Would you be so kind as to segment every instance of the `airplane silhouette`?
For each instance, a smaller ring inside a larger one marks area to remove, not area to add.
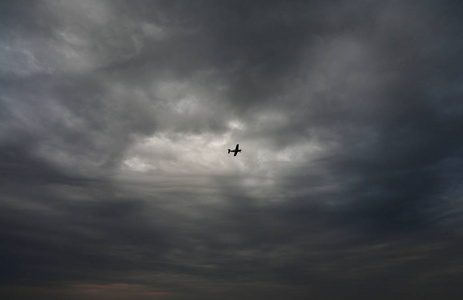
[[[238,153],[239,152],[243,151],[240,149],[239,148],[239,144],[237,144],[235,149],[233,150],[228,149],[228,153],[229,155],[232,151],[234,154],[235,157]]]

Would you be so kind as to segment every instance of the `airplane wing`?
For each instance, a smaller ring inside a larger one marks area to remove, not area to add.
[[[239,150],[239,144],[237,144],[235,149],[236,151]]]
[[[235,151],[234,154],[234,156],[236,156],[238,152],[239,151]]]

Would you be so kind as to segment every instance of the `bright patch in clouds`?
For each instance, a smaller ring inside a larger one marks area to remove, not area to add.
[[[208,134],[189,135],[173,134],[159,134],[140,141],[134,145],[123,162],[122,168],[126,170],[138,172],[159,171],[172,174],[209,173],[225,173],[228,171],[239,168],[240,163],[237,159],[231,161],[231,157],[227,156],[227,147],[231,145],[230,135],[226,134],[222,136],[215,136]]]
[[[238,120],[233,120],[228,123],[228,127],[231,129],[240,130],[242,130],[246,128],[245,124],[241,122]]]
[[[256,141],[248,141],[236,142],[231,132],[222,135],[202,134],[194,134],[188,135],[162,133],[139,141],[132,146],[122,164],[121,170],[132,172],[157,172],[171,174],[187,174],[208,175],[228,174],[244,172],[249,175],[262,176],[275,175],[281,167],[280,163],[288,163],[309,161],[314,159],[322,153],[323,149],[318,145],[308,142],[278,150],[262,147]],[[235,157],[227,153],[227,149],[233,149],[238,142],[242,151]],[[236,121],[229,122],[233,129],[244,128],[245,125]]]

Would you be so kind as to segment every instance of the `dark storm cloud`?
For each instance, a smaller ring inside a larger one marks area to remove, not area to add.
[[[9,296],[72,295],[79,299],[164,297],[183,299],[327,298],[354,297],[449,297],[461,293],[461,230],[463,162],[461,82],[461,7],[448,2],[426,1],[420,3],[355,1],[219,1],[45,1],[41,2],[5,1],[1,4],[0,85],[0,179],[1,200],[0,293]],[[244,152],[231,160],[221,153],[239,141]]]

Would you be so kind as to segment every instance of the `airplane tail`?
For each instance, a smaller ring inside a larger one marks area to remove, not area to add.
[[[228,149],[228,155],[230,153],[230,149]]]

